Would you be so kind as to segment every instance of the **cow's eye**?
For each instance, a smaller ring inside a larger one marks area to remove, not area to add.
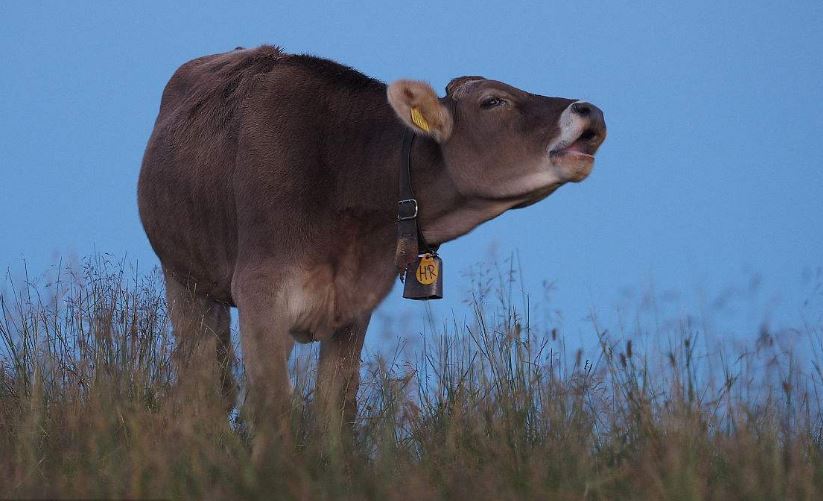
[[[493,96],[484,99],[481,103],[481,107],[484,109],[490,109],[501,105],[505,103],[504,100],[498,97]]]

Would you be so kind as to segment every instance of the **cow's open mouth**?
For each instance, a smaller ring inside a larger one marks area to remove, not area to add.
[[[596,128],[585,128],[577,138],[570,142],[566,141],[560,143],[549,152],[549,157],[552,164],[565,179],[563,181],[579,182],[586,178],[593,168],[594,162],[594,155],[605,138],[605,130]]]
[[[582,132],[580,136],[570,144],[564,145],[562,144],[549,152],[550,156],[553,160],[568,157],[575,158],[581,160],[594,160],[594,154],[599,146],[602,142],[601,134],[591,129],[587,129]]]

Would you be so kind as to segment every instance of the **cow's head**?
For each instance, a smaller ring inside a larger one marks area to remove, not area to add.
[[[606,128],[602,111],[591,104],[582,101],[531,94],[501,82],[478,77],[459,77],[448,83],[445,98],[439,98],[429,84],[420,81],[403,80],[392,83],[388,88],[388,99],[394,110],[405,123],[419,134],[428,135],[440,144],[446,167],[458,191],[465,197],[500,202],[512,207],[523,207],[544,198],[565,182],[581,182],[591,172],[595,153],[606,137]]]

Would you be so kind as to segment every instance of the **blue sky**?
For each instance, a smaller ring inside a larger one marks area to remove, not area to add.
[[[526,286],[539,299],[544,280],[554,284],[551,307],[563,310],[562,327],[570,334],[590,332],[585,316],[592,309],[613,317],[621,304],[637,307],[648,290],[669,300],[672,312],[724,307],[726,295],[744,297],[735,308],[738,329],[746,332],[766,318],[775,323],[795,323],[810,312],[804,301],[813,295],[823,261],[823,154],[819,145],[823,122],[823,2],[810,2],[578,2],[560,3],[470,2],[426,3],[352,2],[222,3],[200,2],[58,2],[46,7],[36,2],[0,3],[0,215],[0,266],[19,271],[25,258],[31,270],[45,270],[57,257],[102,252],[128,256],[145,269],[157,263],[138,221],[135,190],[141,157],[157,111],[162,87],[178,65],[196,56],[264,43],[335,59],[385,81],[406,77],[428,80],[439,90],[455,75],[477,74],[501,80],[535,93],[587,99],[604,109],[610,133],[590,178],[580,185],[567,186],[540,204],[504,215],[443,248],[447,300],[433,307],[436,314],[453,311],[461,318],[467,282],[462,271],[494,255],[504,259],[516,252],[527,275]],[[379,312],[376,330],[390,317],[419,319],[426,306],[401,300],[397,289]]]

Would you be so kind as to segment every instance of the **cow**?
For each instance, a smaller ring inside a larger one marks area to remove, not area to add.
[[[532,94],[498,81],[472,75],[452,79],[441,98],[425,81],[399,80],[388,85],[336,62],[314,56],[290,54],[272,45],[199,57],[178,68],[163,91],[159,113],[145,151],[138,183],[139,214],[148,238],[162,265],[172,325],[179,348],[191,347],[181,366],[208,368],[215,389],[231,406],[235,390],[231,366],[230,307],[238,308],[242,354],[248,380],[247,399],[269,408],[289,397],[287,360],[295,342],[320,342],[316,397],[350,422],[355,418],[361,349],[372,312],[388,294],[398,278],[398,219],[402,170],[409,168],[414,204],[402,219],[414,218],[421,241],[432,247],[453,240],[509,209],[524,207],[545,198],[565,183],[583,181],[592,170],[594,155],[607,135],[602,110],[585,101]]]

